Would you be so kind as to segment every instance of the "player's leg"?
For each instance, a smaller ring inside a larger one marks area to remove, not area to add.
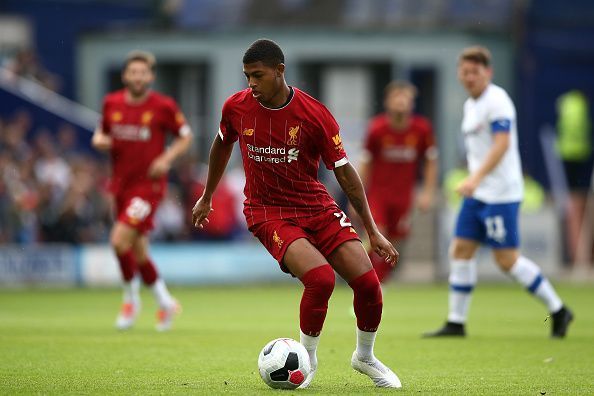
[[[515,248],[493,249],[494,256],[497,263],[503,271],[508,273],[517,281],[521,284],[533,295],[545,304],[552,317],[552,327],[551,336],[561,338],[565,336],[568,327],[573,318],[572,312],[566,308],[549,281],[543,274],[539,266],[529,259],[521,255],[519,250]]]
[[[135,241],[138,236],[138,232],[127,224],[117,221],[113,227],[111,232],[110,239],[111,244],[115,252],[121,270],[123,282],[123,304],[116,320],[116,327],[123,330],[129,328],[133,325],[140,310],[139,280],[136,276],[137,268],[137,264],[133,250],[133,246]]]
[[[139,235],[136,239],[133,248],[135,257],[141,277],[145,285],[150,288],[159,306],[157,314],[157,323],[156,328],[160,331],[165,331],[170,329],[175,315],[181,309],[178,303],[170,294],[163,279],[159,277],[159,274],[156,266],[149,255],[149,241],[147,235]]]
[[[450,246],[450,261],[448,315],[446,323],[437,330],[423,334],[424,337],[459,336],[465,336],[465,325],[470,305],[473,290],[477,280],[476,253],[480,245],[480,241],[484,239],[485,230],[479,214],[485,205],[480,202],[470,198],[466,198],[458,216],[455,231],[455,236]]]
[[[289,271],[301,281],[304,286],[300,307],[300,341],[309,353],[312,371],[300,387],[308,387],[314,377],[317,366],[317,348],[319,344],[320,335],[328,308],[328,302],[334,289],[335,281],[334,271],[322,254],[305,238],[298,238],[288,245],[284,254],[283,263]]]
[[[401,383],[397,376],[374,355],[374,344],[381,319],[383,304],[380,282],[364,249],[359,240],[348,240],[340,245],[328,255],[328,261],[341,277],[347,281],[354,294],[353,304],[357,320],[357,344],[351,360],[352,368],[370,377],[377,387],[386,387],[401,388]]]

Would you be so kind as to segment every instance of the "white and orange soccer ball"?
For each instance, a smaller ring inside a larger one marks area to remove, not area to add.
[[[309,356],[305,348],[298,342],[289,338],[278,338],[267,343],[259,354],[258,363],[260,375],[266,384],[275,389],[295,389],[301,385],[310,373],[311,367]]]

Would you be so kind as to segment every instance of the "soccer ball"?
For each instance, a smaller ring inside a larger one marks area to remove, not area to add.
[[[311,370],[309,355],[305,348],[298,342],[289,338],[278,338],[267,343],[259,354],[258,363],[260,375],[266,384],[275,389],[295,389],[304,382]]]

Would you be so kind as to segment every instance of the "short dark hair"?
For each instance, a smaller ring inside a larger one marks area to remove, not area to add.
[[[394,80],[389,83],[384,89],[384,95],[387,96],[394,91],[409,91],[413,97],[417,97],[418,91],[415,85],[407,81],[401,80]]]
[[[284,55],[281,49],[274,41],[267,39],[259,39],[252,43],[249,48],[245,52],[243,58],[243,64],[249,64],[261,61],[263,63],[268,66],[274,67],[284,62],[285,60]]]
[[[129,64],[135,61],[139,61],[144,62],[148,65],[151,71],[153,71],[156,64],[156,58],[151,52],[139,50],[134,50],[129,52],[126,58],[123,67],[125,71]]]
[[[486,67],[490,67],[491,63],[491,54],[489,50],[485,47],[477,45],[465,48],[462,52],[459,57],[459,62],[468,61],[481,64]]]

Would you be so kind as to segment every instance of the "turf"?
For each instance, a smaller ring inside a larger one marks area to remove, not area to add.
[[[154,302],[147,292],[143,293],[144,309],[135,328],[127,332],[117,332],[112,327],[120,297],[118,290],[0,290],[0,394],[257,394],[272,392],[258,377],[256,362],[260,348],[271,339],[284,336],[298,338],[297,318],[300,289],[297,283],[278,286],[174,288],[173,292],[183,304],[184,312],[177,320],[173,331],[161,334],[154,331]],[[442,324],[447,304],[447,286],[402,286],[394,283],[385,289],[384,317],[376,346],[376,355],[395,370],[403,382],[402,394],[520,394],[525,395],[594,394],[594,287],[563,285],[558,290],[575,312],[576,319],[566,340],[549,340],[549,324],[544,309],[524,291],[512,285],[481,285],[476,289],[468,327],[469,337],[463,340],[421,339],[419,334]],[[391,392],[374,388],[369,379],[353,371],[349,364],[354,345],[354,320],[350,313],[351,290],[339,284],[332,298],[319,353],[320,368],[311,388],[298,393],[345,394],[374,394]]]

